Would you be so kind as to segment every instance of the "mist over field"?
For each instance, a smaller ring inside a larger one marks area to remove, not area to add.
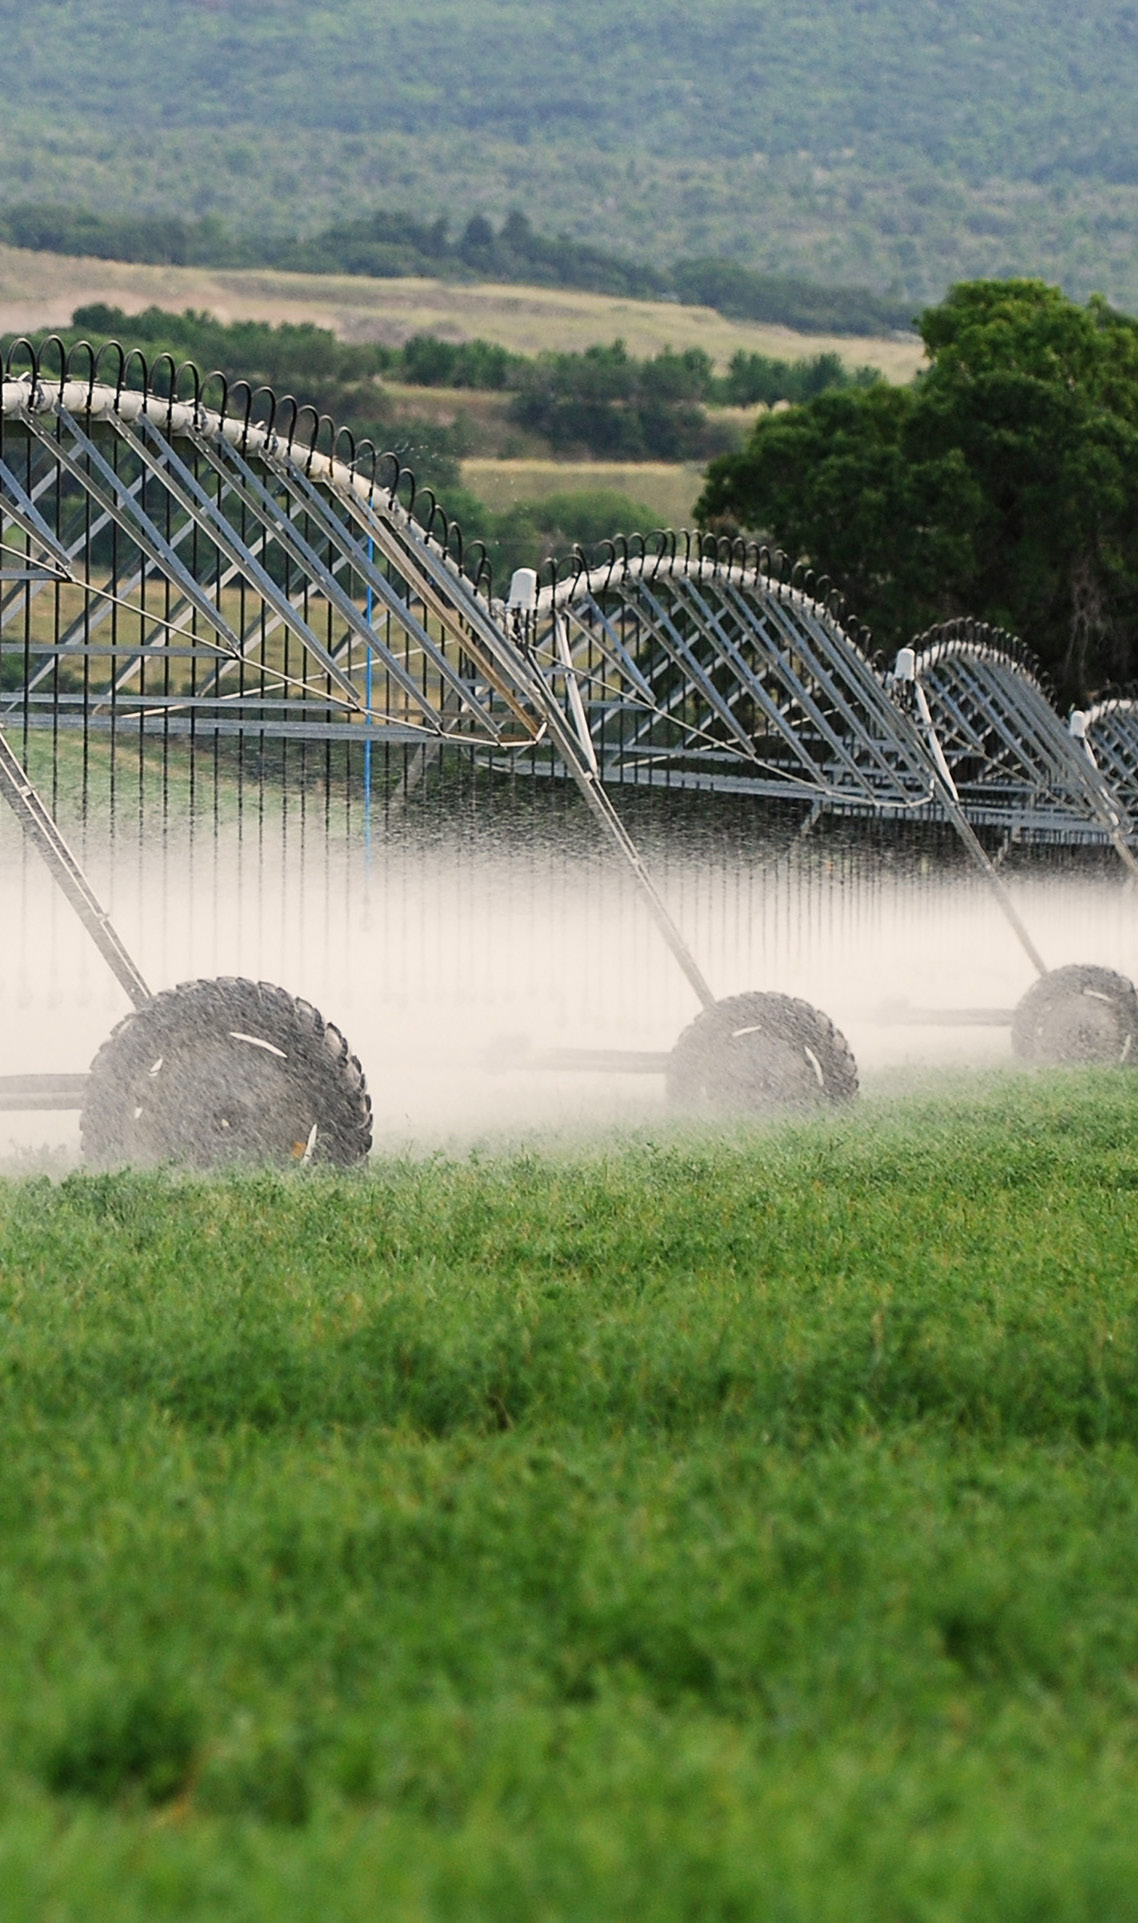
[[[500,832],[486,819],[476,840],[463,842],[438,820],[432,834],[390,834],[339,845],[262,820],[255,841],[224,826],[211,846],[177,823],[137,841],[92,835],[84,853],[89,874],[153,992],[200,977],[239,976],[276,983],[312,1001],[347,1037],[369,1081],[378,1156],[526,1140],[562,1128],[588,1137],[617,1125],[675,1126],[665,1101],[663,1060],[699,1007],[626,872],[583,825],[552,816]],[[1019,1071],[1010,1047],[1010,1012],[1031,985],[1034,973],[986,885],[954,863],[846,858],[827,843],[714,847],[675,835],[650,847],[652,871],[718,996],[762,989],[803,997],[824,1011],[848,1039],[870,1098],[919,1076],[935,1087],[947,1072]],[[22,848],[13,824],[0,820],[0,891],[13,908],[13,935],[0,958],[0,996],[17,1015],[5,1039],[5,1073],[79,1073],[126,1012],[125,996],[42,865]],[[1015,874],[1011,894],[1049,968],[1092,962],[1131,974],[1138,937],[1138,903],[1112,871]],[[0,1167],[45,1147],[79,1156],[75,1114],[0,1116]],[[615,1051],[608,1066],[553,1065],[550,1052]],[[616,1058],[624,1051],[656,1053],[658,1072],[627,1073]],[[981,1010],[976,1023],[941,1016]],[[993,1026],[986,1013],[1003,1009],[1009,1020]]]

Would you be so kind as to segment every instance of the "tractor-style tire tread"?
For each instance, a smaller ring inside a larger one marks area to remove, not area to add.
[[[680,1035],[671,1053],[666,1072],[666,1093],[669,1104],[681,1109],[744,1113],[821,1102],[841,1103],[853,1100],[858,1094],[858,1068],[848,1043],[828,1015],[803,999],[774,992],[752,991],[726,997],[703,1010]],[[782,1093],[761,1074],[748,1082],[745,1042],[740,1050],[740,1038],[756,1032],[772,1037],[807,1066]]]
[[[348,1166],[365,1161],[372,1142],[371,1105],[362,1068],[339,1028],[326,1021],[312,1004],[275,985],[236,977],[188,981],[161,993],[125,1017],[99,1049],[92,1064],[79,1125],[84,1158],[101,1165],[130,1162],[185,1161],[198,1167],[239,1160],[296,1160],[295,1144],[242,1140],[239,1127],[231,1141],[220,1142],[195,1125],[192,1076],[193,1050],[249,1043],[288,1064],[282,1072],[316,1124],[311,1160]],[[163,1113],[162,1065],[172,1057],[181,1065],[180,1095],[189,1097],[176,1117]]]
[[[1138,1065],[1138,993],[1130,980],[1114,970],[1091,964],[1072,964],[1049,972],[1034,982],[1013,1011],[1012,1046],[1016,1058],[1034,1064]]]

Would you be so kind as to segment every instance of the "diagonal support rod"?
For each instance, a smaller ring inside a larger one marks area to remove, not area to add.
[[[151,992],[91,888],[78,861],[66,843],[51,814],[0,729],[0,792],[41,857],[135,1008],[140,1008],[151,999]]]
[[[995,867],[967,818],[938,736],[925,692],[916,676],[913,650],[904,649],[899,652],[895,671],[898,681],[909,686],[913,693],[920,729],[928,748],[934,780],[943,806],[964,847],[987,881],[1004,916],[1035,970],[1043,978],[1049,971]]]

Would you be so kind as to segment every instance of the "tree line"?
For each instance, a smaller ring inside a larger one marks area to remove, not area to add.
[[[382,370],[416,385],[496,390],[515,389],[527,395],[546,395],[592,401],[630,401],[640,392],[655,401],[741,407],[803,401],[826,389],[870,385],[880,377],[875,368],[849,369],[833,350],[792,361],[738,349],[723,376],[716,373],[712,357],[696,346],[677,352],[666,348],[655,356],[636,360],[621,340],[572,352],[548,352],[529,358],[479,339],[458,344],[423,334],[410,339],[400,348],[378,350],[387,357]]]
[[[341,343],[330,331],[308,323],[221,322],[206,312],[171,313],[156,306],[134,315],[98,302],[76,309],[64,337],[70,345],[85,337],[98,347],[112,338],[144,350],[160,381],[169,379],[160,357],[194,361],[204,372],[219,367],[229,378],[288,392],[378,445],[410,449],[433,483],[454,485],[464,445],[461,421],[452,429],[401,417],[399,405],[383,387],[384,380],[416,386],[501,392],[509,396],[508,418],[527,431],[544,437],[554,455],[601,459],[705,461],[734,436],[708,417],[706,408],[800,401],[815,393],[877,380],[872,368],[849,372],[834,352],[793,363],[739,351],[721,376],[709,356],[697,347],[638,359],[620,341],[578,352],[522,356],[481,338],[459,344],[428,335],[414,336],[402,346]]]
[[[911,304],[887,299],[856,287],[818,285],[792,276],[759,272],[721,257],[680,259],[667,270],[565,237],[539,234],[523,212],[511,212],[497,231],[485,215],[475,214],[452,239],[446,218],[424,223],[404,213],[380,210],[355,220],[339,222],[308,238],[233,233],[212,214],[196,219],[92,212],[82,208],[28,203],[0,208],[0,241],[23,248],[144,263],[231,268],[266,267],[289,271],[396,278],[421,276],[557,286],[647,300],[673,300],[710,307],[730,317],[789,326],[799,331],[874,335],[912,328]]]

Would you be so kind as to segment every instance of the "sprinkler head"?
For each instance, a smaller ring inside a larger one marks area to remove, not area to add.
[[[512,610],[531,612],[535,606],[537,593],[537,572],[533,568],[522,568],[515,570],[511,578],[507,599],[507,607]]]

